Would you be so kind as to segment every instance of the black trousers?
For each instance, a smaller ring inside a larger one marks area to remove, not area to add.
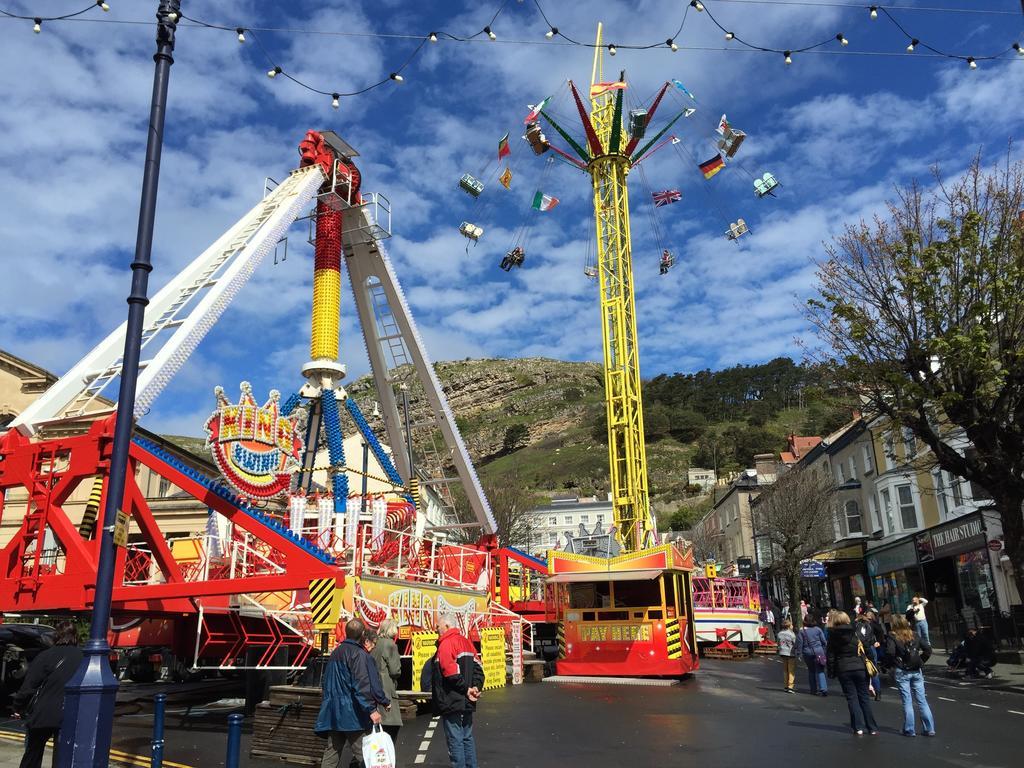
[[[868,678],[864,669],[852,672],[839,672],[838,677],[847,702],[851,720],[851,729],[856,730],[878,731],[878,725],[874,717],[871,707],[868,689]]]
[[[25,749],[19,768],[41,768],[47,741],[52,737],[54,738],[54,755],[52,765],[56,765],[56,741],[59,729],[53,728],[30,728],[26,730]]]

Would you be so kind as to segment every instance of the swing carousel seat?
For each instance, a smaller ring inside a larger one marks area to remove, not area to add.
[[[729,230],[725,233],[728,240],[735,240],[744,234],[748,233],[749,229],[744,220],[741,218],[731,224]]]
[[[719,149],[729,158],[733,158],[747,136],[743,131],[729,128],[722,138],[717,143]]]
[[[669,250],[664,250],[660,260],[660,274],[667,274],[674,264],[675,260],[674,256]]]
[[[459,187],[475,198],[481,194],[484,188],[484,186],[482,182],[471,175],[467,173],[462,176],[459,182]]]
[[[629,133],[632,138],[639,139],[644,137],[648,121],[648,111],[644,109],[634,109],[629,112]]]
[[[516,246],[507,253],[500,264],[500,268],[508,273],[514,267],[520,269],[525,259],[525,253],[522,247]]]
[[[761,178],[755,179],[753,183],[756,196],[759,198],[772,194],[774,189],[779,186],[779,183],[772,174],[766,172]]]
[[[527,125],[525,137],[536,155],[540,155],[549,150],[550,146],[538,122],[532,122]]]
[[[462,222],[459,229],[460,233],[465,237],[475,242],[482,236],[484,231],[482,227],[476,225],[469,222]]]
[[[598,278],[598,270],[596,266],[592,265],[588,265],[584,267],[584,275],[588,278]]]

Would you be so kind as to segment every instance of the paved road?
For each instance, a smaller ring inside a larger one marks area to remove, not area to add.
[[[826,699],[781,691],[781,666],[775,658],[760,657],[741,662],[705,661],[697,675],[677,686],[543,683],[487,691],[477,718],[480,765],[507,768],[563,768],[567,765],[585,765],[589,768],[641,768],[679,765],[696,760],[710,766],[769,765],[782,761],[835,767],[900,764],[988,768],[1019,765],[1024,727],[1024,694],[989,690],[944,679],[930,682],[929,697],[938,724],[937,739],[901,737],[902,712],[897,691],[887,688],[875,711],[883,731],[878,737],[854,737],[849,730],[845,702],[838,690]],[[221,710],[182,727],[181,718],[168,717],[166,758],[183,766],[211,767],[223,765],[226,713]],[[431,717],[424,715],[407,724],[399,738],[399,766],[447,767],[443,733]],[[150,719],[144,713],[117,719],[114,745],[126,753],[148,756]],[[252,768],[281,768],[282,762],[243,759],[242,765]],[[0,738],[0,767],[6,751],[16,745]],[[797,686],[807,686],[802,675]]]

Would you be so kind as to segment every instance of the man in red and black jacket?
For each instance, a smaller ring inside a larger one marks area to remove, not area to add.
[[[441,716],[452,768],[477,768],[476,748],[473,733],[473,715],[484,681],[483,669],[477,658],[475,647],[459,630],[456,616],[446,613],[438,619],[437,625],[440,636],[433,664],[431,686],[434,713]]]

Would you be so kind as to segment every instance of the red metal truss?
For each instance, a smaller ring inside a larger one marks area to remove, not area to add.
[[[200,598],[212,598],[207,605],[227,605],[227,595],[305,589],[312,578],[340,577],[343,585],[343,574],[326,553],[296,536],[279,523],[243,505],[208,478],[202,476],[140,438],[131,445],[123,508],[138,530],[163,583],[125,584],[135,579],[146,565],[135,554],[130,560],[125,549],[118,548],[113,600],[114,611],[174,614],[195,613]],[[93,605],[100,541],[82,535],[63,508],[78,485],[96,476],[107,479],[113,439],[113,416],[96,422],[86,434],[34,442],[10,429],[0,439],[0,517],[5,513],[3,495],[10,489],[22,489],[30,500],[18,530],[0,553],[0,611],[85,611]],[[136,480],[134,471],[140,463],[232,522],[235,530],[246,531],[275,553],[274,561],[282,566],[280,572],[237,578],[216,578],[225,573],[212,568],[207,580],[196,580],[196,571],[176,561]],[[99,512],[101,518],[107,490],[105,483]]]

